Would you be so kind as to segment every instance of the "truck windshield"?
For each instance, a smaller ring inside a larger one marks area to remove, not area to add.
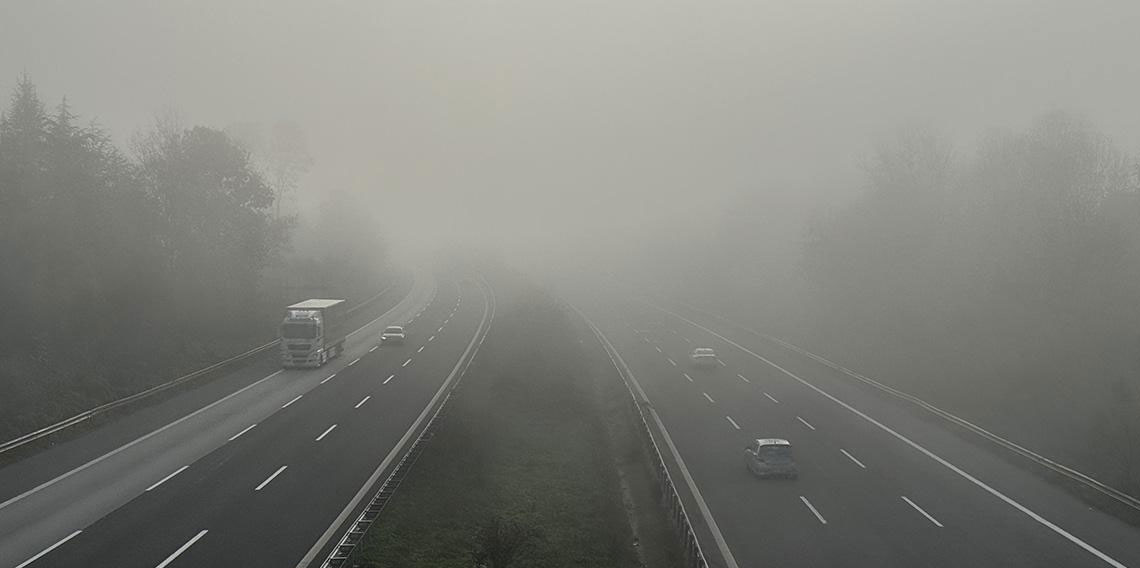
[[[282,325],[282,337],[288,339],[311,339],[317,336],[315,324],[301,323],[286,323]]]

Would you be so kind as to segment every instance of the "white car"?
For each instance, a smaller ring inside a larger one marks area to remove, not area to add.
[[[717,356],[712,348],[700,347],[693,350],[690,354],[689,358],[692,365],[698,367],[716,367],[719,363]]]
[[[798,468],[792,456],[792,450],[790,442],[784,439],[768,438],[766,439],[756,439],[745,448],[745,460],[747,468],[755,475],[761,478],[777,478],[794,479],[798,478]]]
[[[387,326],[380,335],[381,342],[385,344],[403,344],[406,339],[406,332],[402,326]]]

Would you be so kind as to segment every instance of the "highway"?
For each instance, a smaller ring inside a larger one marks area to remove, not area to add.
[[[202,389],[191,390],[163,403],[130,432],[121,432],[134,416],[107,425],[0,470],[0,567],[61,567],[296,566],[304,559],[320,559],[336,537],[338,521],[347,517],[364,485],[395,463],[426,412],[455,381],[463,359],[473,356],[489,322],[489,291],[472,279],[455,280],[420,274],[408,295],[348,338],[345,354],[321,369],[274,371],[235,390],[203,401]],[[410,337],[403,346],[378,345],[378,333],[385,325],[405,323]]]
[[[679,306],[662,306],[611,293],[604,297],[576,302],[610,342],[643,390],[666,430],[680,460],[668,463],[711,566],[745,567],[926,566],[991,566],[1140,567],[1140,530],[1099,511],[1016,465],[998,450],[964,434],[952,432],[945,423],[811,359],[733,328],[710,316]],[[751,439],[778,436],[792,441],[801,474],[798,480],[759,480],[745,469],[743,449]],[[699,369],[688,366],[688,353],[697,346],[714,348],[722,361],[715,369]],[[686,485],[682,463],[693,483]]]

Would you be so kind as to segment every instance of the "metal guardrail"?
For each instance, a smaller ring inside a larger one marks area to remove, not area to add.
[[[576,308],[569,306],[585,322],[605,351],[629,392],[631,402],[639,417],[642,425],[642,433],[648,441],[654,457],[654,467],[660,484],[661,494],[670,515],[671,520],[680,537],[686,563],[689,568],[708,568],[709,564],[702,550],[691,521],[671,476],[660,448],[657,443],[643,408],[643,402],[638,400],[630,379],[618,363],[616,352],[597,327]]]
[[[1097,480],[1090,476],[1035,452],[956,415],[942,409],[918,397],[894,388],[781,339],[752,329],[720,315],[683,302],[677,303],[727,324],[736,327],[789,350],[809,358],[825,366],[864,383],[893,396],[911,403],[933,414],[1054,472],[1070,480],[1078,483],[1131,508],[1140,511],[1140,499]]]
[[[159,393],[231,364],[251,358],[273,348],[279,344],[279,338],[269,342],[169,381],[127,396],[95,407],[68,418],[0,444],[0,453],[4,453],[59,432],[99,415]],[[371,297],[346,310],[346,314],[350,315],[374,302],[393,288],[396,283],[390,283],[387,287]]]

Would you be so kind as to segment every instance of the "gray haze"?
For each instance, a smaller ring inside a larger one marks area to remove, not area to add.
[[[25,69],[51,105],[65,94],[85,118],[94,117],[124,144],[158,112],[174,108],[186,122],[224,128],[235,123],[295,120],[308,135],[315,166],[301,184],[308,196],[348,191],[368,195],[379,227],[396,246],[417,248],[458,241],[488,244],[510,253],[546,257],[561,250],[635,250],[664,234],[674,237],[705,233],[742,191],[772,212],[773,238],[798,240],[806,214],[847,198],[860,186],[860,168],[875,137],[903,123],[928,124],[968,148],[990,128],[1024,128],[1034,117],[1054,109],[1069,109],[1089,118],[1130,154],[1140,149],[1140,71],[1135,26],[1140,10],[1137,2],[665,2],[572,2],[486,1],[475,2],[143,1],[83,2],[7,0],[0,18],[0,91],[9,93]]]

